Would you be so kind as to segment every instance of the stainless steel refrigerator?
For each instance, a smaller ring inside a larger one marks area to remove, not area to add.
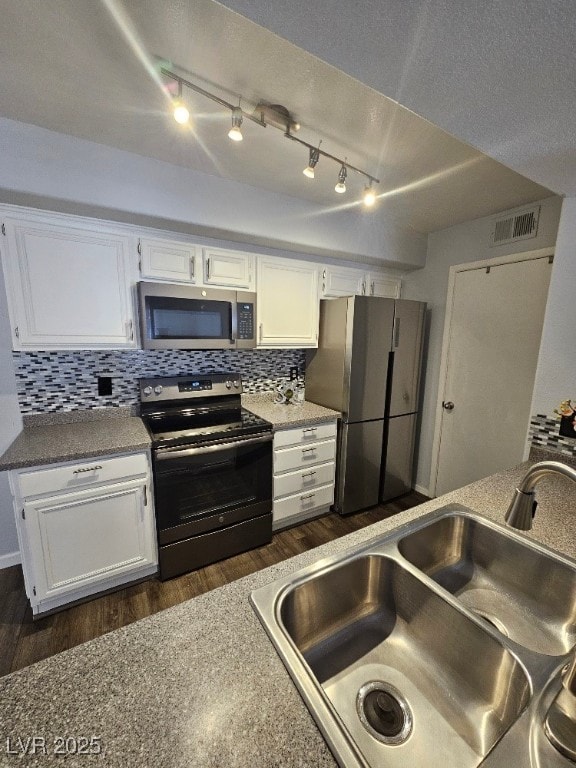
[[[426,303],[376,297],[354,296],[321,301],[319,337],[319,348],[308,352],[306,371],[306,399],[342,412],[337,459],[335,509],[342,514],[348,514],[377,504],[405,493],[413,487],[413,467],[420,378],[423,332]]]

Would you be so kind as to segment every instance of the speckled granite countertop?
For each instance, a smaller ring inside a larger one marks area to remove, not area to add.
[[[54,740],[60,737],[99,736],[106,755],[67,757],[67,766],[105,765],[109,768],[237,768],[334,768],[336,763],[248,602],[251,591],[326,556],[336,554],[446,504],[459,502],[501,523],[514,488],[528,464],[478,482],[162,612],[0,679],[0,766],[48,766],[62,760],[54,755]],[[531,536],[576,558],[576,490],[571,482],[558,476],[542,479],[539,488],[539,509]],[[35,737],[44,737],[48,754],[22,760],[6,751],[6,739]]]
[[[248,395],[242,395],[242,405],[250,411],[272,423],[275,430],[299,426],[310,423],[319,423],[335,419],[340,417],[341,413],[307,401],[301,403],[279,404],[274,403],[274,393],[264,393],[266,394]]]
[[[69,415],[74,421],[65,421],[66,415],[57,418],[46,415],[36,421],[27,419],[23,429],[0,459],[0,471],[82,459],[91,457],[115,454],[146,449],[150,447],[151,441],[147,430],[140,418],[124,413],[119,413],[117,408],[111,415],[107,412],[100,414],[90,411],[76,411]]]

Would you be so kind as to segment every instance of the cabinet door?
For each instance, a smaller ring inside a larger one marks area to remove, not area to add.
[[[317,266],[303,262],[265,257],[258,259],[257,291],[258,295],[257,313],[258,325],[258,347],[293,348],[317,347],[318,339],[319,306],[318,291],[318,273]]]
[[[203,252],[204,270],[203,274],[204,284],[250,290],[254,290],[253,267],[254,257],[247,253],[205,248]]]
[[[24,505],[25,515],[25,529],[35,582],[35,598],[38,602],[93,586],[95,593],[102,581],[128,573],[155,562],[156,552],[153,519],[145,483],[141,482],[117,484],[94,490],[56,496],[28,502]]]
[[[141,259],[140,273],[143,278],[195,284],[200,283],[199,249],[194,245],[170,240],[143,238],[139,241],[139,248]]]
[[[367,276],[367,294],[374,296],[378,296],[388,298],[400,298],[401,279],[399,278],[382,275],[375,273],[369,273]]]
[[[6,224],[6,251],[4,259],[14,344],[14,349],[71,349],[135,347],[134,322],[128,272],[129,242],[125,236],[99,231],[32,222],[9,220]]]
[[[366,276],[364,271],[351,268],[330,266],[323,269],[322,276],[321,295],[325,298],[358,295],[364,295],[366,292]]]

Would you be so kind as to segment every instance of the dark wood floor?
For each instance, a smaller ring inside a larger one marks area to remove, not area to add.
[[[390,503],[346,517],[331,514],[275,534],[272,542],[265,546],[211,565],[180,577],[164,582],[154,578],[34,621],[24,590],[22,571],[20,566],[0,570],[0,675],[4,675],[203,593],[256,571],[323,544],[426,501],[426,497],[414,492]]]

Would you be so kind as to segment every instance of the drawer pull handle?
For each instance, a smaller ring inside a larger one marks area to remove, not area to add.
[[[95,465],[97,466],[82,468],[73,471],[73,474],[77,474],[96,471],[101,469],[104,468],[100,465]]]
[[[302,478],[311,477],[315,476],[316,472],[315,471],[312,471],[302,474]]]
[[[302,453],[308,453],[313,452],[317,449],[314,447],[309,447],[311,448],[302,449]]]
[[[310,428],[306,428],[302,430],[305,433],[312,432],[316,432],[317,430],[317,428],[316,427],[312,427]]]
[[[303,495],[300,497],[302,501],[308,500],[313,498],[315,497],[315,493],[311,493],[309,494]]]

